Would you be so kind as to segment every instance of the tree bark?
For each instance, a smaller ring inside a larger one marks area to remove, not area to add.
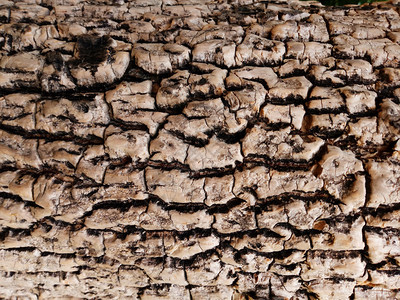
[[[398,1],[361,6],[325,7],[316,2],[281,1],[103,0],[2,1],[0,5],[0,236],[0,299],[341,299],[400,299],[400,294],[400,21]]]

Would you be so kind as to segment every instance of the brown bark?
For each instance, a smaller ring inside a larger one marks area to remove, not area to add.
[[[0,10],[0,299],[45,299],[59,298],[112,299],[400,299],[400,45],[400,22],[398,2],[334,8],[324,7],[316,2],[279,1],[103,0],[2,1]]]

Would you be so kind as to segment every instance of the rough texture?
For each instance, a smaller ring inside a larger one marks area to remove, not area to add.
[[[368,5],[327,8],[316,2],[237,0],[232,1],[152,0],[28,0],[6,1],[0,1],[0,296],[4,299],[323,299],[400,299],[400,10],[398,1]]]

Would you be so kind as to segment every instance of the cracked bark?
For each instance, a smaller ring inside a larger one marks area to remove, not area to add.
[[[138,1],[42,0],[38,1],[2,1],[0,8],[0,299],[50,299],[54,298],[103,299],[397,299],[400,295],[400,140],[400,73],[399,69],[400,13],[397,1],[353,7],[324,7],[318,3],[291,1],[238,1],[142,0]]]

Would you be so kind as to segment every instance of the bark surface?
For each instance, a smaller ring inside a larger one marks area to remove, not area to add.
[[[4,1],[0,6],[0,298],[5,299],[300,299],[400,299],[400,18],[398,1],[357,7],[324,7],[316,2],[281,1],[103,0],[40,0]]]

